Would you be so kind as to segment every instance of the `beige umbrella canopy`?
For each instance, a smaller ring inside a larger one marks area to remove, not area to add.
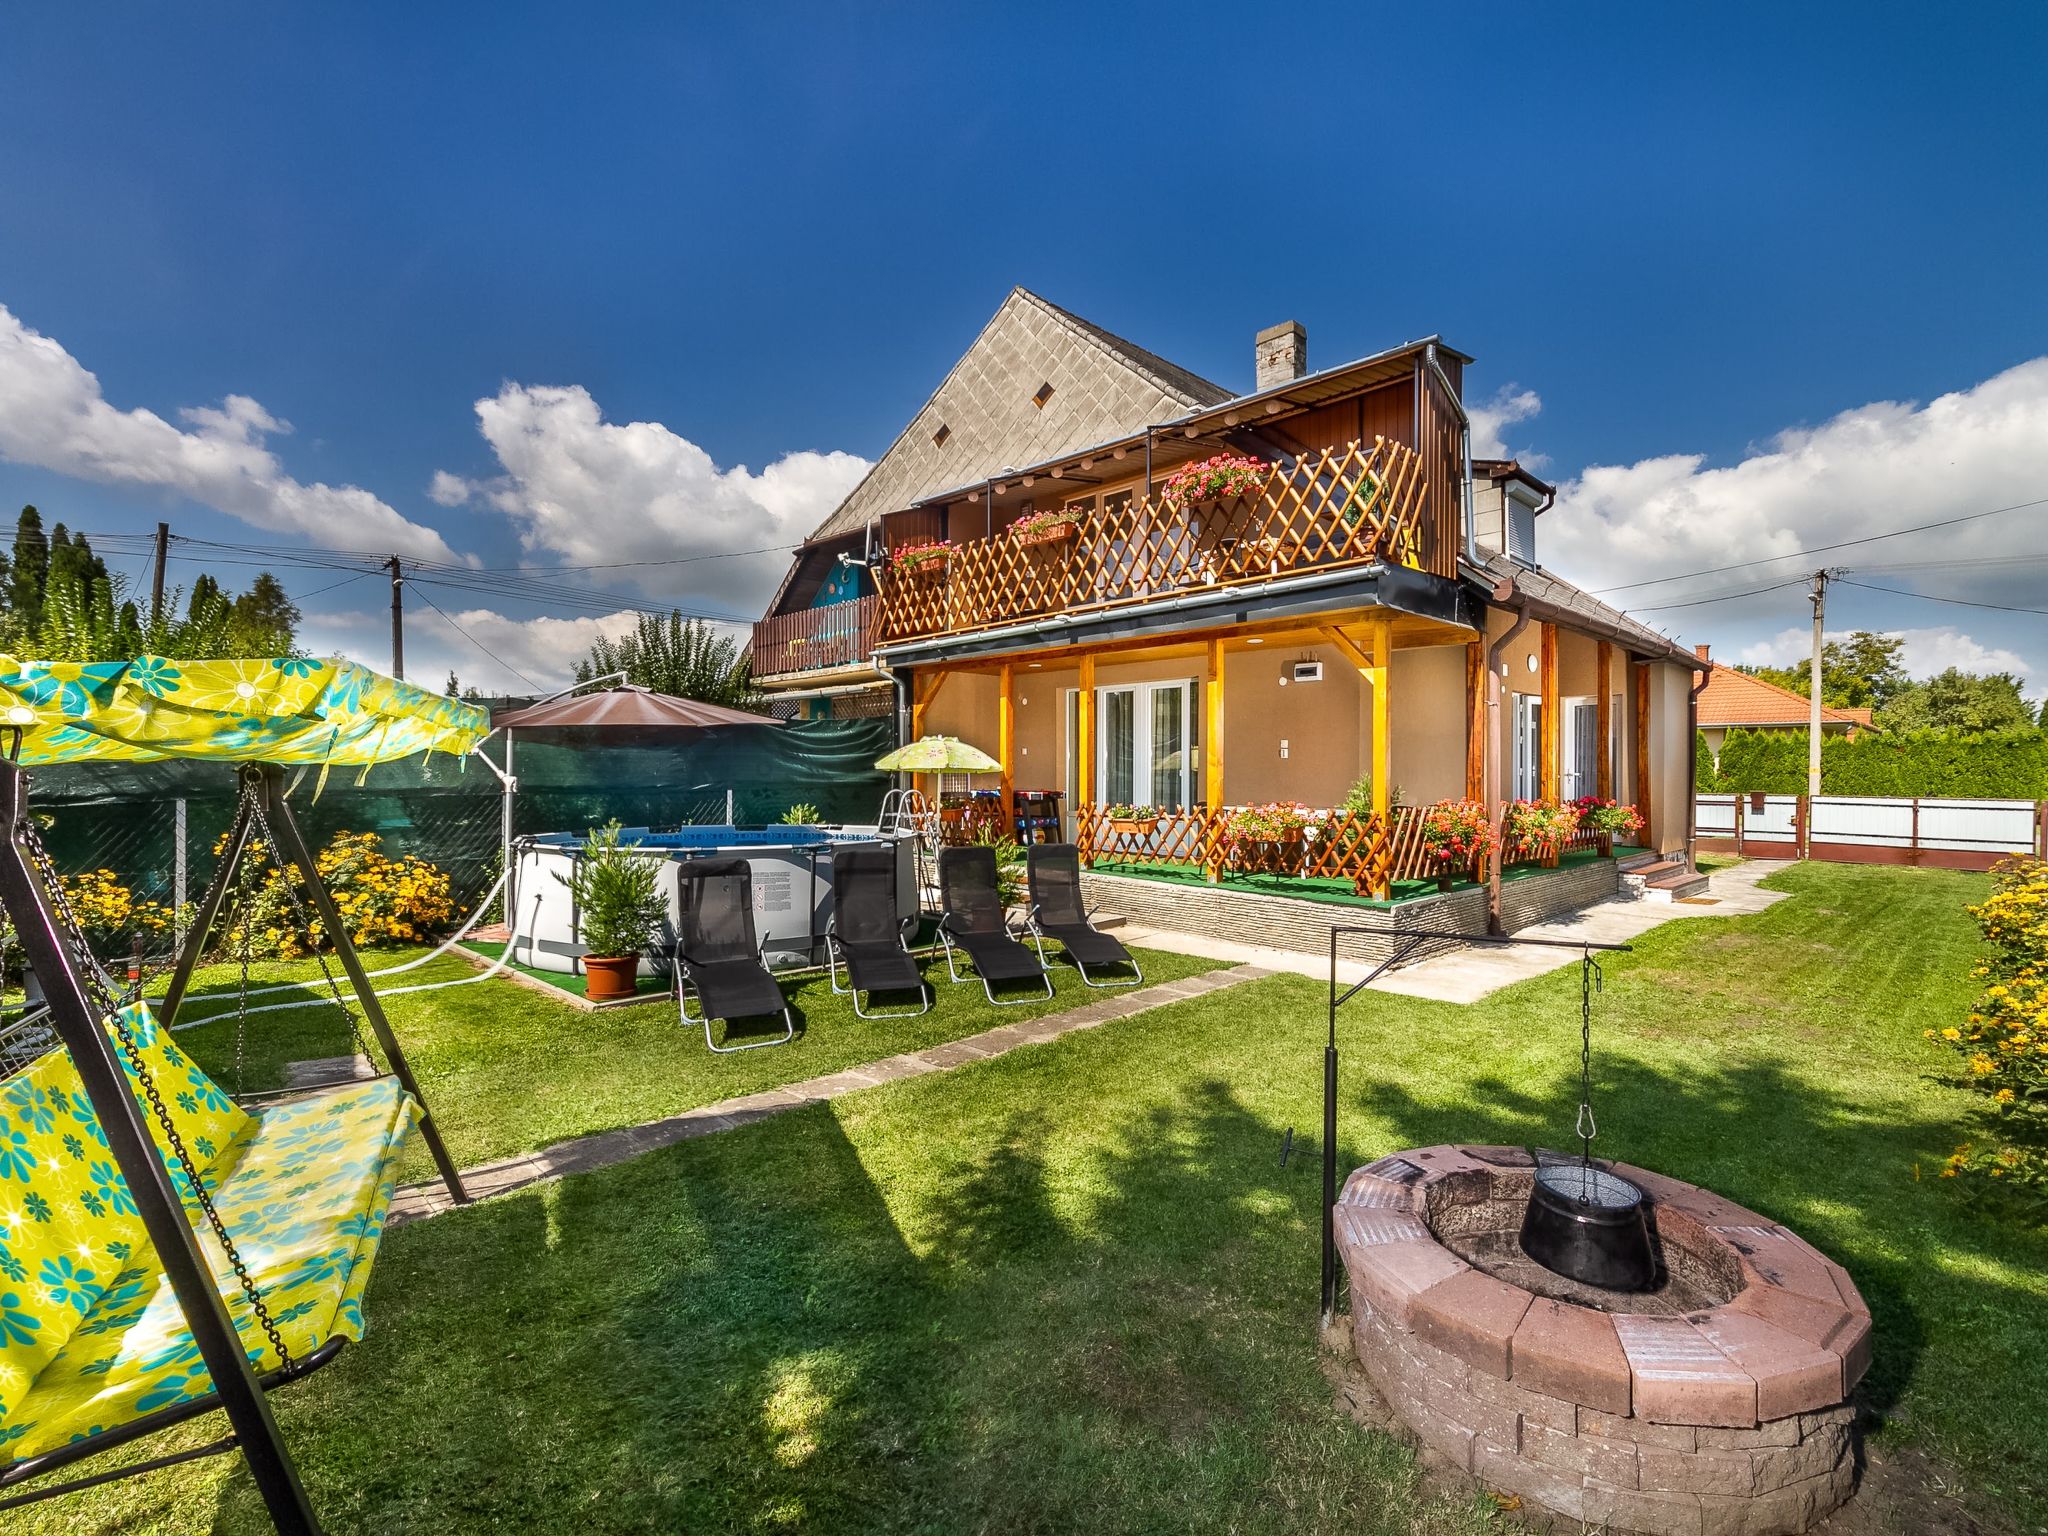
[[[659,693],[629,684],[605,690],[570,696],[495,715],[491,723],[497,729],[582,728],[699,728],[742,725],[780,726],[783,722],[777,718]]]
[[[879,770],[909,773],[1001,773],[1001,764],[980,750],[952,736],[927,736],[897,749],[877,760],[874,766]]]

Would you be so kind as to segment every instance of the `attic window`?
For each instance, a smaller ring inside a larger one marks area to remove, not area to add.
[[[943,447],[950,436],[950,427],[942,422],[932,434],[932,441],[935,447]]]
[[[1054,387],[1048,382],[1043,382],[1033,396],[1034,404],[1042,410],[1054,395]]]

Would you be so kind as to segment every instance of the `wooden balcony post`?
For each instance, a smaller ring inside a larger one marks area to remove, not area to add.
[[[1561,704],[1559,682],[1557,629],[1553,623],[1543,622],[1539,628],[1540,678],[1541,698],[1539,799],[1555,803],[1561,798]]]
[[[1206,875],[1213,883],[1221,878],[1221,844],[1217,832],[1218,818],[1224,804],[1224,707],[1225,653],[1220,638],[1209,640],[1204,691],[1204,780],[1205,804],[1208,811],[1207,826]]]
[[[1012,663],[1006,662],[1000,667],[999,676],[997,733],[997,759],[1001,766],[999,781],[1001,824],[1006,828],[1011,827],[1014,809],[1014,735],[1015,731],[1014,668]]]
[[[1596,700],[1596,733],[1597,737],[1596,794],[1603,799],[1613,798],[1614,794],[1612,767],[1612,717],[1610,693],[1610,667],[1613,646],[1610,641],[1602,640],[1597,643],[1596,677],[1598,692]]]
[[[1485,644],[1475,640],[1466,646],[1467,732],[1465,782],[1465,797],[1472,801],[1483,801],[1485,794],[1485,774],[1488,743],[1488,681],[1485,663]]]
[[[1392,805],[1390,677],[1393,647],[1391,615],[1384,609],[1375,609],[1370,617],[1371,661],[1369,680],[1371,691],[1371,769],[1374,818],[1379,835],[1391,838],[1393,830]],[[1391,864],[1388,860],[1385,875],[1375,879],[1372,896],[1385,900],[1391,892]]]
[[[1084,825],[1092,825],[1088,808],[1093,806],[1095,680],[1095,659],[1093,654],[1083,654],[1078,661],[1074,793],[1075,803],[1073,807],[1077,836],[1081,834]],[[1080,839],[1081,863],[1092,866],[1095,849],[1092,835]]]

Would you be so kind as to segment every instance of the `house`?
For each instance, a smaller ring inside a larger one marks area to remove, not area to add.
[[[788,714],[898,713],[905,734],[954,733],[999,759],[1001,807],[1019,790],[1057,792],[1062,827],[1097,865],[1187,866],[1217,881],[1258,847],[1233,808],[1284,800],[1331,811],[1363,780],[1372,815],[1319,817],[1306,854],[1281,855],[1306,876],[1352,876],[1359,891],[1385,897],[1414,859],[1414,808],[1442,799],[1619,797],[1648,815],[1647,846],[1686,858],[1692,799],[1694,654],[1539,565],[1539,526],[1554,489],[1515,460],[1471,459],[1462,388],[1470,358],[1434,335],[1311,372],[1304,327],[1290,322],[1258,333],[1244,390],[1203,379],[1018,287],[870,472],[801,548],[754,638],[755,677]]]
[[[1709,668],[1698,701],[1698,727],[1717,766],[1727,733],[1734,729],[1805,732],[1811,727],[1810,698],[1711,659],[1709,645],[1696,646],[1696,657]],[[1853,737],[1872,726],[1872,712],[1865,708],[1822,707],[1821,734]]]

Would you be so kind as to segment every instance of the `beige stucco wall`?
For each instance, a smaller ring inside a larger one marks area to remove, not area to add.
[[[1465,698],[1467,649],[1465,645],[1449,645],[1395,651],[1391,689],[1393,778],[1407,804],[1427,804],[1441,799],[1462,798],[1465,792],[1465,758],[1469,710]]]
[[[1690,688],[1694,675],[1690,669],[1675,663],[1657,663],[1651,667],[1651,765],[1653,797],[1651,832],[1654,848],[1670,852],[1684,849],[1690,813],[1690,771],[1694,753],[1690,732]]]

